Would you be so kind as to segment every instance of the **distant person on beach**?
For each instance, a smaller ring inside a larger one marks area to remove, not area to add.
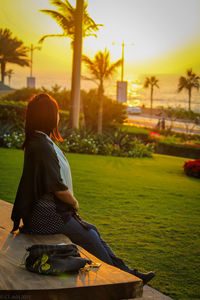
[[[161,120],[159,119],[155,127],[159,129],[160,129]]]
[[[161,121],[161,129],[163,129],[164,131],[165,127],[165,118],[163,117]]]
[[[24,155],[24,162],[23,171],[14,204],[11,217],[14,223],[12,232],[20,229],[21,232],[28,234],[64,234],[70,238],[72,242],[80,246],[104,262],[136,276],[142,279],[144,285],[148,282],[155,276],[154,272],[142,273],[135,269],[129,268],[121,259],[117,257],[103,239],[95,226],[82,220],[77,213],[79,208],[78,200],[73,196],[73,190],[71,172],[70,166],[65,156],[61,150],[53,141],[63,141],[58,129],[59,117],[58,106],[57,101],[47,94],[39,94],[32,99],[28,104],[26,113],[25,134],[25,140],[23,145]],[[21,218],[23,221],[23,226],[19,228]]]

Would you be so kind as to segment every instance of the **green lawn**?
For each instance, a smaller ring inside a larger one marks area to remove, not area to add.
[[[186,159],[155,154],[153,158],[142,158],[138,159],[75,154],[67,154],[71,166],[75,193],[80,203],[80,215],[86,220],[98,226],[104,239],[110,244],[114,251],[132,267],[145,271],[152,270],[156,271],[156,277],[151,281],[151,286],[170,296],[174,299],[200,299],[199,288],[200,277],[199,264],[200,246],[199,242],[200,208],[200,180],[187,177],[183,172],[183,164]],[[23,162],[23,152],[20,150],[0,149],[0,198],[10,202],[13,202],[22,170]]]

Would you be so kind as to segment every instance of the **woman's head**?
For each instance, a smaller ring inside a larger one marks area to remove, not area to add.
[[[59,110],[58,105],[55,99],[54,99],[50,96],[47,94],[44,93],[34,96],[28,104],[26,113],[25,132],[25,141],[23,147],[24,148],[27,141],[30,137],[34,134],[35,130],[41,131],[52,137],[56,140],[59,141],[63,141],[63,140],[58,130],[58,123],[59,119],[58,108]]]

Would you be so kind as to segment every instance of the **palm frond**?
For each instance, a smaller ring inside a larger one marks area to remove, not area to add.
[[[108,69],[106,73],[105,78],[107,78],[113,75],[114,72],[116,72],[116,70],[120,65],[121,67],[122,61],[121,59],[112,64],[111,65]]]
[[[178,88],[178,92],[180,92],[184,89],[188,89],[188,83],[187,78],[186,78],[182,76],[179,78]]]
[[[94,82],[94,83],[98,85],[98,81],[97,83],[96,78],[88,77],[84,75],[81,75],[81,79]]]
[[[40,44],[42,44],[45,39],[49,37],[62,37],[62,38],[67,36],[64,34],[49,34],[44,36],[37,42]]]
[[[60,10],[65,11],[74,11],[75,9],[70,3],[69,1],[65,0],[66,1],[58,0],[50,0],[50,3],[55,6],[57,6]]]
[[[94,63],[90,58],[85,55],[82,55],[82,60],[86,65],[91,74],[97,79],[100,79],[99,76],[98,68],[96,64],[94,64]]]
[[[150,83],[150,81],[149,77],[146,77],[145,79],[144,86],[143,84],[144,88],[148,88]]]
[[[52,10],[48,10],[44,9],[46,10],[39,10],[39,11],[51,16],[58,24],[67,35],[71,35],[74,34],[74,20],[69,20],[64,16],[60,13],[56,11]]]
[[[158,81],[159,83],[159,79],[156,78],[156,76],[152,76],[150,77],[146,77],[145,80],[143,87],[146,88],[150,87],[148,86],[154,87],[154,86],[158,88],[159,88]]]

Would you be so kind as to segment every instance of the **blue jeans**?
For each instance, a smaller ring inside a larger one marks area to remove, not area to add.
[[[133,270],[131,269],[127,266],[125,264],[121,259],[117,257],[106,243],[101,237],[100,234],[95,226],[91,224],[87,223],[83,221],[90,229],[90,230],[85,229],[77,220],[72,217],[71,218],[71,219],[64,225],[62,233],[69,237],[73,243],[74,243],[84,248],[84,249],[92,254],[104,262],[119,268],[122,270],[127,272],[133,274]]]

